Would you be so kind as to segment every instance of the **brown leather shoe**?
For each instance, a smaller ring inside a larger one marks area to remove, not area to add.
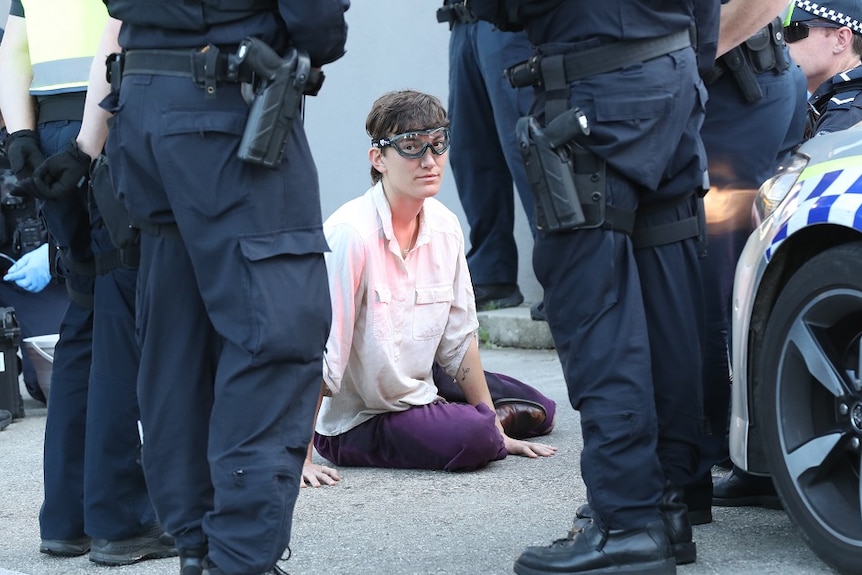
[[[530,400],[514,398],[503,398],[495,402],[495,410],[502,424],[505,433],[510,437],[518,439],[534,436],[531,432],[540,426],[546,421],[547,413],[541,404]]]

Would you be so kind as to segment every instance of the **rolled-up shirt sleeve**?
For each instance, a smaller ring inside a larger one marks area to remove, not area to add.
[[[461,364],[469,346],[473,339],[477,337],[478,324],[473,287],[463,248],[464,240],[459,228],[458,230],[460,245],[456,251],[458,255],[452,290],[453,298],[446,327],[436,353],[436,362],[450,375],[455,377],[458,368]]]

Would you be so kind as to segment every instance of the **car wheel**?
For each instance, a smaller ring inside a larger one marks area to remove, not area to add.
[[[788,514],[812,549],[820,558],[843,573],[862,573],[862,516],[860,472],[860,443],[862,439],[862,271],[862,243],[852,243],[826,250],[802,266],[790,279],[782,290],[766,326],[762,348],[753,357],[759,389],[755,410],[761,417],[768,463],[776,488]]]

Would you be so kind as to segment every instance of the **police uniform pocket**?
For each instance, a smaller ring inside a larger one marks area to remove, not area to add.
[[[453,287],[449,285],[444,286],[422,287],[416,287],[416,304],[414,308],[413,337],[418,340],[425,340],[440,337],[444,331],[454,297]]]
[[[239,237],[239,245],[245,260],[245,273],[236,277],[242,284],[243,302],[234,310],[222,310],[233,315],[232,324],[247,326],[240,344],[262,361],[277,360],[293,360],[308,361],[320,357],[331,325],[331,307],[328,284],[323,254],[328,248],[322,230],[286,230]]]
[[[179,195],[183,202],[194,211],[211,218],[219,217],[243,204],[249,192],[256,184],[251,174],[237,173],[246,167],[235,157],[246,120],[245,115],[231,111],[197,111],[169,110],[162,114],[160,129],[162,143],[158,160],[163,176],[172,196]],[[248,181],[248,186],[227,186],[224,182],[237,182]]]
[[[374,338],[381,341],[387,341],[391,338],[392,330],[392,324],[390,312],[391,298],[391,292],[386,286],[379,286],[374,289],[374,300],[371,305],[372,309],[372,327]]]
[[[668,145],[668,136],[672,135],[675,128],[666,121],[673,102],[673,96],[668,92],[641,92],[636,95],[607,94],[597,95],[595,101],[596,120],[600,125],[595,128],[596,136],[607,142],[610,147],[607,151],[608,160],[625,175],[649,187],[653,187],[657,184],[675,146]]]

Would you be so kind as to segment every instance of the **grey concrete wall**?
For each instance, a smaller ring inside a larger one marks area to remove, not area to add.
[[[370,145],[364,129],[365,118],[374,100],[388,90],[411,88],[436,95],[446,105],[448,97],[448,25],[436,23],[435,12],[443,1],[435,0],[354,0],[347,14],[349,32],[346,56],[325,68],[327,79],[319,96],[307,100],[306,127],[319,172],[324,217],[328,216],[342,203],[363,193],[370,185],[367,151]],[[516,231],[519,247],[519,283],[527,301],[536,301],[541,298],[541,289],[533,274],[531,261],[532,239],[522,209],[517,209]],[[438,198],[460,217],[467,238],[469,232],[451,175],[447,174]]]
[[[374,100],[384,92],[396,89],[411,88],[434,94],[446,105],[448,97],[448,26],[436,22],[435,13],[442,0],[354,0],[348,13],[349,35],[346,56],[325,68],[327,79],[319,96],[307,99],[306,126],[320,176],[323,214],[325,218],[344,202],[363,193],[370,185],[367,151],[370,145],[364,130],[365,118]],[[536,301],[541,298],[541,289],[533,274],[531,260],[532,240],[522,209],[517,209],[516,234],[519,246],[519,283],[527,301]],[[465,236],[469,239],[469,232],[452,178],[448,174],[438,197],[461,218]],[[0,0],[0,14],[8,14],[10,0]]]
[[[0,0],[0,27],[3,27],[5,30],[6,21],[9,12],[10,4],[10,0]]]

